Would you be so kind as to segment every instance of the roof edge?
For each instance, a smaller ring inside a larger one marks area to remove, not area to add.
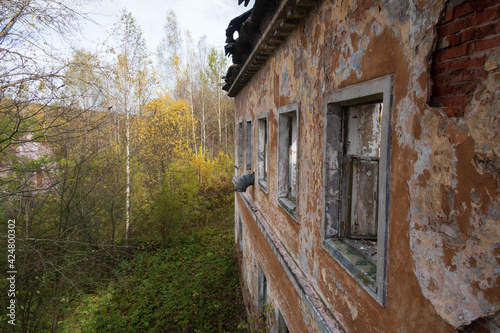
[[[256,43],[252,51],[240,70],[228,91],[229,97],[235,97],[239,92],[243,88],[265,63],[270,56],[274,54],[275,49],[281,45],[285,41],[287,36],[295,29],[300,22],[309,12],[311,8],[317,4],[320,0],[283,0],[265,29],[262,35]]]

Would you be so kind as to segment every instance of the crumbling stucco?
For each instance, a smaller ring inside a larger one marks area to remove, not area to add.
[[[410,220],[411,245],[415,265],[414,269],[424,294],[432,303],[441,317],[455,327],[470,323],[475,319],[492,314],[500,309],[500,294],[497,286],[500,272],[499,256],[500,250],[500,211],[498,174],[499,170],[500,126],[498,115],[500,109],[499,72],[496,66],[492,66],[486,80],[478,88],[465,118],[450,119],[439,110],[426,107],[420,122],[421,134],[415,145],[421,151],[414,165],[415,172],[409,184],[411,205]]]

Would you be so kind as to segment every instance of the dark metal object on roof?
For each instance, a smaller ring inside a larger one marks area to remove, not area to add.
[[[306,16],[312,6],[317,4],[319,0],[256,0],[253,8],[232,20],[226,30],[226,44],[225,49],[226,55],[231,55],[233,62],[224,78],[225,84],[222,89],[228,91],[229,96],[234,97],[258,70],[279,45],[283,42],[288,34],[300,23],[300,19]],[[247,6],[249,0],[238,0],[240,4],[244,1]],[[238,38],[234,40],[234,32],[238,32]]]
[[[238,0],[238,5],[241,5],[242,2],[245,2],[244,6],[247,7],[250,1],[251,0]]]

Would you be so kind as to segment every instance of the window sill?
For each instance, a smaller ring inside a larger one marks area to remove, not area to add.
[[[366,259],[376,266],[377,264],[377,242],[373,240],[350,239],[344,239],[343,241],[354,248],[357,252],[364,256]]]
[[[286,197],[279,197],[278,199],[278,203],[296,222],[297,220],[297,214],[296,207],[296,203],[290,199]]]
[[[258,182],[259,187],[263,190],[264,190],[266,194],[268,193],[267,190],[267,181],[263,179],[259,179]]]
[[[373,296],[378,300],[377,291],[377,284],[376,280],[377,266],[370,261],[366,259],[364,255],[346,242],[339,239],[328,239],[323,242],[323,248],[333,256],[336,261],[348,271],[350,275],[362,285]]]

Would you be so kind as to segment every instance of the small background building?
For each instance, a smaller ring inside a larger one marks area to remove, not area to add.
[[[499,331],[500,287],[500,210],[499,201],[500,135],[500,2],[487,0],[405,1],[256,0],[253,10],[233,20],[227,31],[227,49],[235,63],[228,71],[225,88],[235,100],[236,178],[255,173],[254,185],[235,195],[235,228],[243,290],[247,308],[255,324],[261,318],[269,320],[273,329],[294,332],[408,332]]]

